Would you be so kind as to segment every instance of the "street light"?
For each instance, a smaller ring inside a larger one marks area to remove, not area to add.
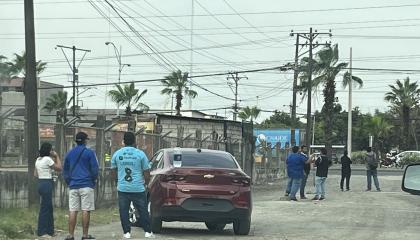
[[[121,75],[122,69],[123,71],[124,66],[126,66],[130,67],[132,65],[130,64],[122,64],[121,58],[122,56],[122,47],[120,44],[120,49],[119,51],[113,42],[105,42],[105,45],[109,46],[107,45],[111,44],[113,46],[117,60],[119,65],[118,72],[119,72],[118,77],[118,84],[120,84]],[[117,104],[117,116],[119,116],[119,104]]]
[[[132,65],[130,64],[122,64],[121,58],[122,56],[122,47],[120,44],[120,48],[119,52],[118,49],[113,42],[105,42],[105,45],[107,45],[111,44],[114,48],[115,53],[119,66],[119,70],[118,68],[119,73],[118,78],[118,84],[120,84],[121,73],[125,65],[126,66],[130,67]]]

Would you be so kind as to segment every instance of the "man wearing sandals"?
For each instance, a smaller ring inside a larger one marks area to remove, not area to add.
[[[68,152],[64,162],[63,176],[69,188],[69,234],[64,240],[74,240],[74,233],[77,220],[77,215],[79,211],[82,211],[82,221],[83,233],[82,240],[87,239],[95,239],[94,237],[88,234],[90,218],[90,212],[95,210],[94,201],[94,190],[95,184],[98,174],[98,163],[94,152],[86,147],[86,143],[88,139],[88,135],[83,132],[78,132],[76,135],[76,140],[77,146]]]

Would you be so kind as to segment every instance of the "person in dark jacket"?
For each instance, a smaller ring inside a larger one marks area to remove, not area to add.
[[[82,220],[83,234],[82,239],[95,239],[94,237],[88,234],[90,218],[90,212],[95,210],[94,202],[94,192],[95,184],[98,174],[98,163],[94,152],[86,147],[88,136],[85,132],[78,132],[76,135],[76,140],[77,146],[68,152],[64,162],[63,175],[64,179],[69,187],[69,234],[64,240],[74,240],[74,232],[77,220],[78,211],[82,211]]]
[[[350,190],[349,186],[350,184],[351,170],[351,166],[352,162],[350,158],[348,156],[348,152],[344,150],[344,154],[341,158],[341,162],[342,166],[340,187],[341,191],[344,191],[343,184],[344,186],[344,180],[346,180],[346,191],[348,191]]]
[[[307,157],[298,152],[300,147],[296,146],[295,145],[292,149],[292,153],[287,157],[287,172],[289,179],[290,184],[291,182],[290,200],[295,201],[297,201],[296,197],[296,193],[297,193],[301,185],[302,178],[304,177],[304,173],[303,169],[305,164],[310,161]]]
[[[366,191],[371,191],[371,186],[372,178],[373,176],[374,183],[377,190],[379,192],[381,191],[377,174],[377,168],[379,163],[377,157],[375,153],[373,152],[371,147],[369,147],[368,146],[367,151],[364,157],[364,160],[366,164],[367,174],[367,187]]]
[[[307,199],[307,197],[305,195],[305,189],[308,177],[310,173],[311,167],[311,163],[309,162],[304,165],[304,176],[302,179],[300,190],[300,199]],[[306,146],[307,145],[302,145],[300,151],[300,153],[306,157],[308,156],[308,150]]]
[[[328,174],[328,170],[331,165],[332,165],[332,161],[327,157],[327,152],[326,148],[322,148],[321,151],[321,156],[317,158],[315,162],[315,166],[317,167],[316,172],[315,184],[316,186],[316,194],[312,200],[324,200],[325,198],[325,184]]]

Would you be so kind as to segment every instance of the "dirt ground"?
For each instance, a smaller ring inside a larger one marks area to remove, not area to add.
[[[233,234],[232,225],[228,225],[224,231],[219,233],[212,233],[208,231],[203,223],[182,223],[176,222],[163,224],[164,228],[161,234],[156,234],[156,239],[303,239],[355,239],[360,240],[367,239],[371,240],[378,239],[419,239],[420,231],[420,197],[404,193],[400,189],[401,177],[391,173],[390,176],[380,176],[380,181],[382,192],[365,192],[366,184],[366,177],[362,175],[356,175],[351,177],[351,191],[342,193],[339,189],[339,175],[330,175],[327,181],[327,200],[318,202],[304,200],[297,202],[290,202],[284,196],[284,181],[264,186],[258,186],[254,188],[254,206],[252,218],[252,228],[249,236],[243,237],[237,237]],[[121,239],[122,231],[119,222],[107,225],[95,227],[89,232],[99,239]],[[135,228],[131,231],[133,239],[144,239],[143,229]],[[313,197],[314,188],[311,179],[307,189],[308,197]],[[81,229],[77,229],[79,240]],[[61,239],[66,235],[62,234],[59,239]]]

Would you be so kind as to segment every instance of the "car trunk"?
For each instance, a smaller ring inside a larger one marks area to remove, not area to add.
[[[235,195],[245,183],[249,185],[249,178],[245,176],[242,172],[236,169],[219,169],[197,168],[175,168],[172,172],[178,191],[182,192],[182,193],[204,197],[213,197],[231,195]]]

